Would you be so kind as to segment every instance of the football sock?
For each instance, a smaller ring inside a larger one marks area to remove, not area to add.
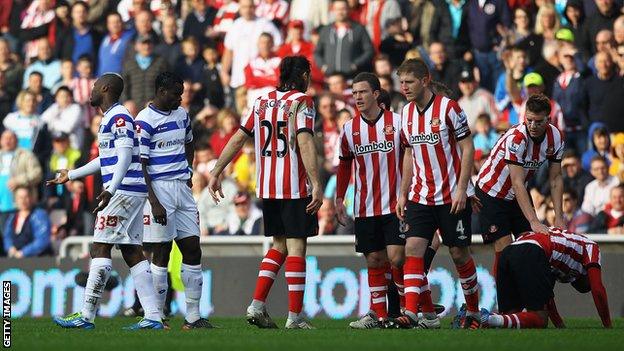
[[[493,314],[488,317],[488,322],[489,326],[493,327],[512,328],[520,329],[537,328],[542,328],[546,327],[542,319],[537,312],[521,312],[520,313],[510,314],[497,315]]]
[[[405,308],[405,303],[404,282],[404,278],[403,267],[392,267],[392,277],[395,285],[398,291],[399,296],[400,300],[400,306],[401,308]]]
[[[157,307],[161,315],[161,319],[165,319],[164,311],[164,307],[167,295],[168,283],[168,271],[167,267],[161,267],[151,263],[150,268],[151,268],[154,290],[156,295]]]
[[[199,305],[202,291],[203,279],[201,264],[197,265],[190,265],[182,263],[181,274],[182,281],[185,287],[186,315],[186,322],[193,323],[200,319]]]
[[[161,322],[161,316],[158,308],[158,304],[155,292],[149,263],[146,259],[129,268],[139,300],[144,310],[144,318]]]
[[[89,322],[93,322],[100,301],[107,281],[110,276],[112,269],[112,260],[109,258],[93,258],[91,261],[87,283],[85,287],[83,308],[81,312],[84,319]]]
[[[387,281],[385,276],[386,272],[386,268],[376,268],[368,267],[368,281],[370,294],[371,304],[371,309],[376,313],[378,318],[386,319],[388,316],[386,307],[386,303]]]
[[[418,306],[421,304],[423,312],[434,312],[430,294],[423,294],[429,291],[429,288],[426,277],[424,273],[424,261],[422,257],[407,256],[404,268],[405,302],[406,309],[414,314],[418,314]]]
[[[253,297],[252,305],[256,308],[261,308],[263,307],[269,292],[275,279],[277,273],[280,269],[286,257],[286,255],[275,249],[270,249],[265,256],[262,261],[259,268],[259,272]]]
[[[468,262],[461,266],[456,266],[460,279],[461,286],[463,291],[466,303],[466,308],[468,313],[479,314],[479,300],[477,275],[476,268],[472,257]]]
[[[289,318],[296,318],[302,309],[306,277],[306,262],[304,257],[287,256],[285,266],[286,270],[285,275],[288,286],[289,316]]]

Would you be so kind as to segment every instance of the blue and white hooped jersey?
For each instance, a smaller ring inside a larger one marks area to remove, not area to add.
[[[132,161],[117,191],[118,192],[132,195],[147,196],[147,189],[139,158],[139,144],[134,131],[134,122],[127,109],[123,106],[117,103],[107,110],[103,117],[98,134],[99,155],[100,161],[102,180],[105,188],[108,188],[109,184],[113,177],[114,172],[117,166],[117,159],[116,148],[121,147],[132,147]]]
[[[168,112],[158,110],[151,103],[147,108],[143,109],[136,118],[136,130],[139,136],[140,148],[140,158],[148,160],[148,172],[152,180],[188,180],[190,176],[189,166],[185,155],[185,144],[192,142],[193,138],[188,114],[182,107]]]

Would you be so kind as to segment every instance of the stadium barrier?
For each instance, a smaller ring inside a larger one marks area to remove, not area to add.
[[[304,313],[309,317],[352,318],[367,312],[369,308],[368,284],[363,258],[356,256],[353,251],[353,237],[328,237],[311,239],[310,254],[307,258],[307,275],[304,303]],[[12,282],[12,317],[62,315],[79,310],[82,302],[83,288],[75,285],[75,276],[82,270],[87,270],[89,261],[85,258],[75,260],[66,255],[65,259],[39,258],[18,260],[0,259],[0,280]],[[257,275],[259,257],[267,246],[264,237],[202,238],[203,250],[210,248],[203,260],[204,277],[203,294],[200,306],[202,316],[242,316],[250,300]],[[599,242],[602,249],[603,278],[609,297],[610,308],[614,317],[622,316],[624,311],[624,275],[621,270],[624,265],[624,237],[599,235],[590,237]],[[462,290],[447,250],[443,248],[435,259],[429,279],[435,301],[447,307],[446,313],[453,313],[463,302]],[[121,258],[115,256],[113,265],[121,283],[105,296],[99,312],[101,316],[115,316],[134,303],[134,286],[127,268]],[[558,284],[556,291],[556,300],[563,316],[596,317],[591,294],[579,294],[569,285]],[[495,307],[496,297],[495,282],[490,272],[493,256],[484,245],[474,245],[474,259],[478,266],[478,278],[481,289],[480,306],[491,309]],[[281,272],[269,296],[268,307],[274,316],[284,316],[287,312],[287,289]],[[79,251],[88,251],[88,241],[71,239],[71,243],[64,245],[66,254],[79,247]],[[175,313],[184,312],[184,292],[176,292],[172,307]]]

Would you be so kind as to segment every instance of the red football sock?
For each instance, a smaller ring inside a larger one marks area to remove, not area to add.
[[[306,262],[304,257],[288,256],[286,259],[286,270],[285,274],[288,288],[289,312],[300,313],[302,309],[305,286],[306,272]]]
[[[493,263],[492,272],[492,276],[493,276],[495,280],[497,276],[497,267],[501,253],[502,252],[495,252],[494,265]]]
[[[400,306],[401,308],[405,308],[405,303],[404,282],[403,267],[392,267],[392,278],[397,288],[400,300]]]
[[[426,301],[421,301],[422,293],[428,290],[428,284],[426,284],[426,277],[424,274],[424,259],[420,257],[407,256],[404,267],[405,301],[406,310],[416,314],[418,313],[418,307],[421,302],[428,302]],[[427,304],[423,306],[423,310],[432,308],[434,307]]]
[[[286,255],[274,249],[270,249],[260,264],[259,272],[253,297],[254,300],[265,302],[266,299],[273,283],[277,273],[284,262]]]
[[[387,318],[386,296],[387,292],[387,281],[385,276],[386,272],[386,268],[372,268],[368,267],[368,281],[371,298],[371,309],[376,313],[379,318]]]
[[[425,274],[424,278],[423,285],[421,288],[421,294],[420,301],[421,309],[423,313],[432,313],[435,311],[433,305],[431,296],[431,292],[429,288],[427,276]]]
[[[461,266],[456,266],[459,276],[466,303],[467,311],[476,313],[479,312],[479,302],[478,285],[476,268],[474,262],[471,257],[470,260],[465,264]]]
[[[543,320],[538,313],[534,312],[520,312],[520,313],[500,315],[504,319],[502,327],[507,328],[525,329],[534,328],[545,328],[547,324],[545,324]]]

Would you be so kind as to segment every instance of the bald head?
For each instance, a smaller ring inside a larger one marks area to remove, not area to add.
[[[618,45],[624,44],[624,15],[621,15],[621,16],[617,18],[613,25],[615,40],[616,41]]]
[[[92,106],[97,107],[101,106],[105,99],[112,103],[117,102],[124,88],[124,82],[121,76],[116,73],[106,73],[96,80],[92,91],[90,102]]]

